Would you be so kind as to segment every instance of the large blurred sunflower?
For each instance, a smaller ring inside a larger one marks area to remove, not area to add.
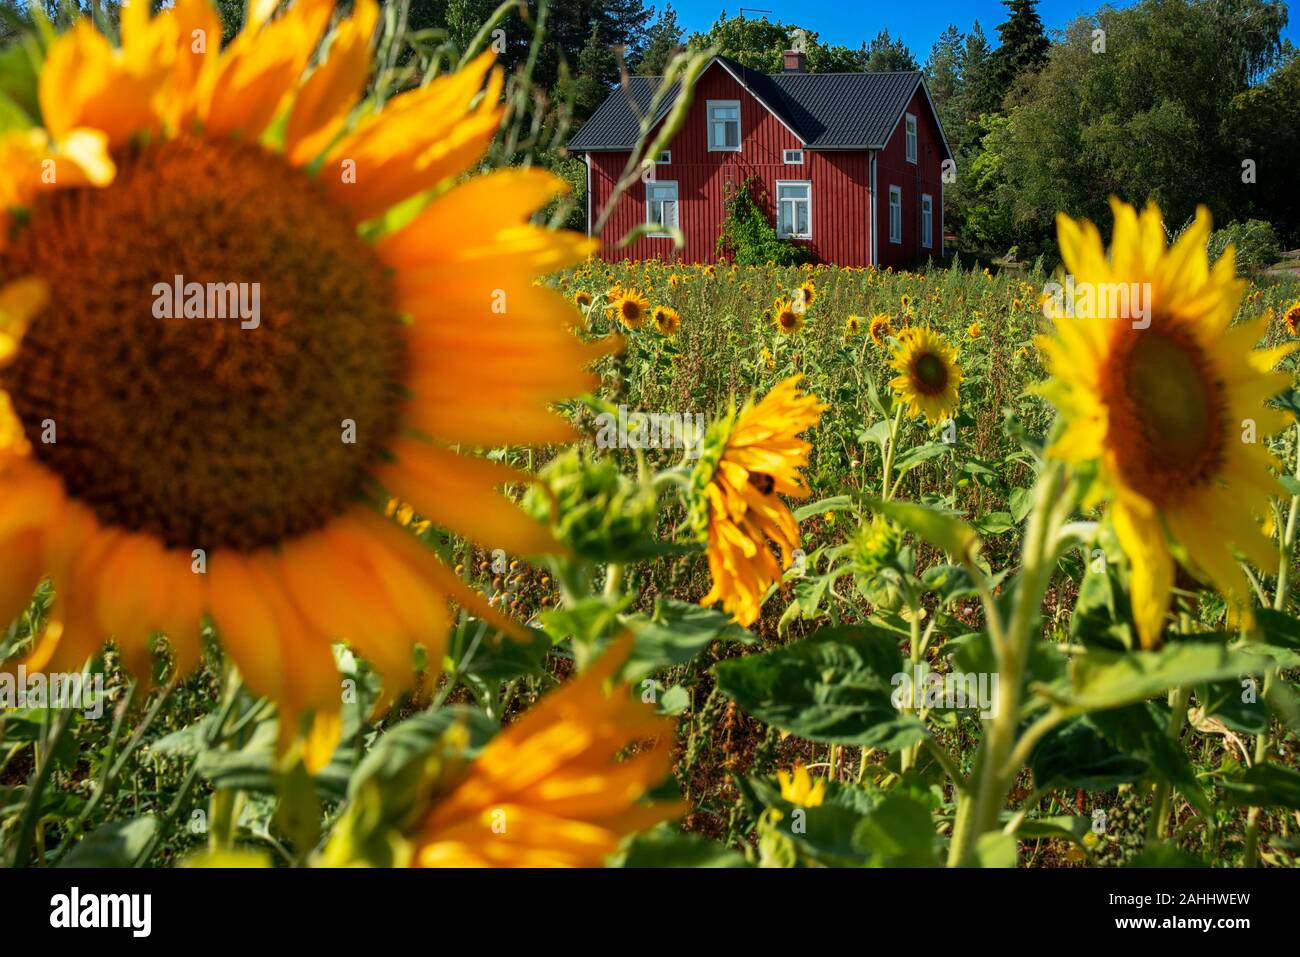
[[[497,489],[526,476],[457,449],[566,440],[572,429],[548,406],[592,386],[584,367],[597,352],[572,336],[573,306],[532,277],[581,260],[594,246],[584,238],[527,224],[564,184],[538,169],[503,170],[454,183],[480,161],[500,123],[502,76],[485,54],[455,73],[353,116],[368,80],[378,5],[362,0],[330,30],[326,57],[304,73],[332,19],[331,0],[300,0],[278,16],[274,0],[253,0],[240,35],[222,49],[220,19],[206,0],[180,0],[154,18],[143,0],[123,8],[120,48],[83,20],[51,42],[39,75],[40,125],[0,135],[0,194],[11,226],[0,239],[0,296],[12,353],[0,379],[22,438],[0,449],[0,623],[11,621],[46,575],[58,594],[48,627],[23,662],[29,670],[74,670],[110,636],[135,674],[148,675],[153,636],[166,635],[181,674],[197,664],[205,612],[250,688],[279,702],[283,747],[308,727],[306,757],[313,767],[326,760],[338,735],[341,692],[330,642],[348,640],[383,673],[387,698],[410,683],[417,642],[440,664],[450,598],[509,627],[414,538],[378,511],[391,494],[458,534],[521,554],[550,548],[551,537]],[[158,295],[185,282],[259,285],[260,322],[156,317]],[[417,196],[392,223],[376,217]]]
[[[1094,224],[1058,216],[1057,223],[1064,268],[1074,276],[1076,289],[1104,290],[1107,283],[1149,284],[1149,323],[1114,315],[1084,318],[1055,313],[1055,335],[1038,340],[1052,378],[1041,390],[1062,412],[1067,427],[1049,452],[1068,461],[1099,463],[1099,480],[1092,489],[1092,500],[1109,499],[1109,515],[1132,566],[1132,602],[1142,646],[1150,648],[1160,643],[1175,573],[1170,540],[1248,617],[1248,583],[1232,549],[1265,568],[1278,561],[1276,551],[1255,520],[1269,513],[1269,496],[1280,492],[1264,437],[1284,425],[1282,413],[1263,404],[1290,384],[1290,376],[1272,371],[1276,363],[1294,344],[1252,352],[1266,331],[1267,316],[1231,327],[1245,283],[1236,276],[1234,254],[1227,251],[1211,270],[1206,256],[1211,217],[1203,207],[1175,245],[1167,249],[1160,211],[1152,203],[1139,216],[1132,206],[1112,201],[1115,222],[1109,258]],[[1108,297],[1097,294],[1092,301],[1109,306]]]
[[[944,336],[926,327],[913,327],[899,332],[900,345],[893,353],[891,365],[899,374],[889,384],[912,417],[923,414],[929,423],[935,424],[951,417],[959,405],[959,386],[963,380],[963,372],[957,361],[956,350]]]
[[[745,627],[757,620],[768,587],[791,565],[793,552],[800,542],[798,524],[780,495],[803,499],[809,494],[800,470],[807,464],[811,445],[797,436],[818,423],[825,406],[815,395],[798,393],[801,376],[793,376],[776,385],[760,403],[732,411],[709,429],[691,479],[695,495],[691,518],[694,531],[706,541],[713,589],[700,601],[705,606],[719,602]],[[772,554],[768,539],[780,546],[781,562]]]
[[[452,790],[436,802],[412,835],[414,865],[428,867],[598,867],[616,848],[622,838],[679,815],[685,807],[679,802],[637,803],[671,771],[674,720],[661,717],[632,694],[625,681],[606,687],[632,650],[630,636],[622,639],[579,677],[546,696],[491,741]],[[630,745],[647,745],[623,761],[619,757]]]

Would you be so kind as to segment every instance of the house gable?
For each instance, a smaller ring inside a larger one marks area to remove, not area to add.
[[[918,120],[918,144],[925,141],[925,186],[938,181],[938,155],[948,156],[947,146],[919,73],[810,75],[804,74],[763,75],[718,56],[700,73],[687,117],[668,146],[668,162],[658,163],[624,193],[604,224],[602,254],[607,258],[680,258],[687,261],[713,261],[729,191],[750,179],[760,184],[769,221],[776,225],[778,190],[786,194],[787,212],[805,218],[811,234],[792,240],[810,247],[816,258],[845,265],[902,262],[910,253],[889,248],[883,237],[871,242],[876,225],[886,229],[888,212],[873,202],[873,171],[875,198],[887,193],[886,177],[898,178],[893,163],[905,112],[924,110],[925,121]],[[572,141],[570,148],[585,153],[589,172],[589,195],[595,210],[601,210],[626,168],[641,128],[626,98],[646,112],[656,88],[657,78],[634,78],[627,92],[616,90]],[[709,149],[709,102],[739,103],[740,125],[739,149]],[[646,224],[650,210],[675,218],[686,244],[678,250],[663,230],[642,234],[624,249],[618,239]],[[651,137],[670,112],[675,96],[671,92],[658,107]],[[927,193],[913,183],[907,193],[909,205]],[[941,234],[941,213],[931,226],[932,238]],[[941,210],[941,193],[935,189],[931,208]]]

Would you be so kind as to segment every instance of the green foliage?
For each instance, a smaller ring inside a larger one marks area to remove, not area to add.
[[[765,210],[766,198],[757,177],[751,177],[732,189],[725,200],[725,213],[716,247],[718,254],[730,257],[738,265],[762,265],[770,263],[780,266],[794,265],[811,262],[814,256],[808,247],[778,238],[770,217]]]
[[[1208,248],[1211,264],[1219,259],[1229,244],[1234,245],[1236,264],[1239,271],[1259,269],[1272,265],[1279,259],[1281,248],[1272,225],[1265,221],[1253,219],[1242,222],[1234,222],[1214,231],[1209,241]]]
[[[783,52],[797,46],[806,53],[806,70],[811,73],[850,72],[862,71],[865,64],[865,50],[854,51],[842,46],[831,46],[820,42],[815,31],[805,30],[795,25],[769,21],[766,17],[754,19],[739,15],[729,18],[724,11],[707,32],[693,34],[690,40],[690,47],[699,50],[712,48],[750,68],[766,73],[780,73],[783,68]]]

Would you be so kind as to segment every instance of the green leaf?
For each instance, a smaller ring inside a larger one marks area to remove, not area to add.
[[[975,856],[979,866],[985,868],[1015,868],[1018,863],[1018,846],[1016,837],[999,831],[994,831],[982,835],[976,842]]]
[[[1148,764],[1141,758],[1123,753],[1108,741],[1098,730],[1085,720],[1077,719],[1051,731],[1037,744],[1028,761],[1036,787],[1041,789],[1065,787],[1100,790],[1135,781],[1147,772]]]
[[[1071,662],[1069,690],[1061,690],[1059,686],[1050,689],[1049,696],[1078,711],[1094,711],[1120,707],[1146,700],[1176,687],[1226,679],[1258,672],[1258,658],[1226,647],[1220,640],[1174,642],[1153,652],[1139,651],[1123,653],[1092,649]]]
[[[829,512],[850,510],[853,506],[852,498],[847,495],[839,495],[820,500],[803,506],[794,510],[793,514],[796,520],[800,522],[812,517]]]
[[[930,460],[951,452],[953,448],[951,444],[942,442],[929,443],[910,449],[895,461],[894,466],[896,476],[900,477]]]
[[[633,651],[622,672],[624,679],[634,682],[663,668],[687,663],[704,650],[715,640],[732,641],[748,644],[755,640],[751,633],[734,623],[729,614],[680,600],[657,598],[652,615],[637,614],[621,619],[636,637]]]
[[[724,845],[697,835],[682,833],[670,824],[661,824],[653,829],[630,839],[610,862],[611,866],[627,868],[655,868],[678,867],[703,868],[742,868],[750,866],[742,855]]]
[[[1264,807],[1278,806],[1300,811],[1300,771],[1272,763],[1263,763],[1249,768],[1239,778],[1220,782],[1228,800],[1234,804]]]
[[[861,821],[852,839],[869,857],[869,863],[875,866],[900,867],[933,867],[938,865],[937,845],[938,841],[935,824],[929,808],[912,798],[901,794],[890,794]]]
[[[887,501],[877,498],[866,498],[863,504],[873,511],[884,514],[923,540],[943,550],[955,561],[971,557],[979,546],[979,537],[971,526],[952,513],[928,506],[896,501]]]
[[[1214,811],[1212,801],[1200,783],[1185,751],[1165,732],[1168,719],[1163,711],[1148,703],[1090,714],[1088,720],[1113,744],[1122,751],[1146,760],[1156,772],[1181,792],[1204,818],[1213,819]]]
[[[100,827],[83,838],[58,862],[57,867],[89,868],[108,868],[129,867],[157,831],[158,822],[152,815],[111,822]]]
[[[553,646],[550,636],[539,630],[529,628],[529,636],[526,640],[504,634],[479,621],[466,619],[453,632],[448,653],[457,666],[461,675],[473,676],[488,682],[498,683],[542,673],[544,659]],[[474,654],[466,662],[466,655],[472,645]]]
[[[714,666],[718,687],[750,715],[784,730],[814,741],[877,747],[893,752],[923,739],[925,727],[917,718],[901,713],[891,701],[894,676],[902,673],[902,658],[895,635],[875,626],[863,625],[822,629],[810,637],[767,652],[721,662]]]

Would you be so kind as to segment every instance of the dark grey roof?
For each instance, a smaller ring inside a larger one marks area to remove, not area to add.
[[[763,74],[720,55],[714,60],[726,68],[812,149],[882,149],[905,108],[922,81],[920,72],[812,74],[801,73]],[[575,151],[632,150],[640,133],[637,115],[644,115],[655,90],[662,81],[659,77],[632,77],[628,89],[617,88],[570,141],[569,148]],[[653,120],[657,123],[670,109],[677,92],[675,88],[664,97]]]

